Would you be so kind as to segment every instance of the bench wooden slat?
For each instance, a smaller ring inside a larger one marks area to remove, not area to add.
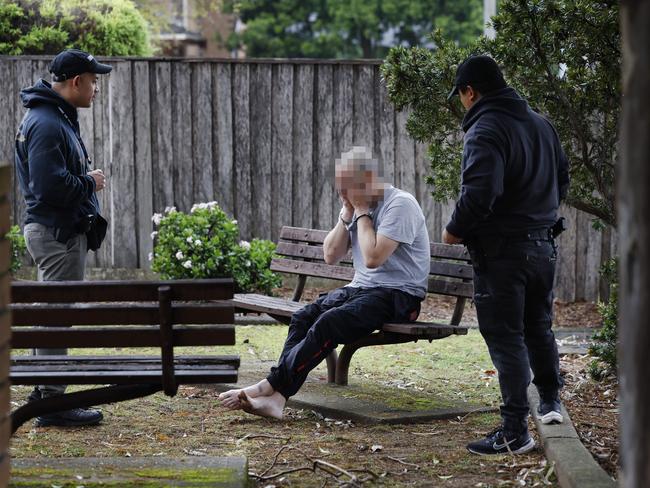
[[[430,278],[428,284],[428,292],[457,297],[473,298],[473,287],[472,283],[465,283],[458,281],[445,281],[440,279]]]
[[[286,242],[282,241],[278,243],[276,250],[276,254],[290,258],[300,258],[324,262],[324,257],[322,245],[312,245],[301,243]],[[352,263],[352,256],[350,251],[339,262],[351,265]]]
[[[160,312],[158,303],[127,303],[123,302],[114,304],[100,303],[51,303],[44,307],[40,304],[12,304],[10,308],[12,312],[12,325],[16,326],[33,325],[50,325],[54,326],[91,324],[96,325],[147,325],[160,324]],[[172,321],[176,323],[193,324],[230,323],[234,322],[234,310],[230,301],[217,301],[206,303],[172,303]]]
[[[18,281],[12,282],[12,303],[54,302],[52,303],[74,302],[158,301],[158,287],[172,284],[172,300],[178,301],[189,300],[226,300],[232,297],[233,289],[232,279],[206,279],[199,280],[147,281],[66,281],[54,282]]]
[[[309,242],[317,244],[322,244],[329,231],[288,226],[282,226],[280,233],[280,239]]]
[[[430,243],[431,251],[430,253],[432,258],[461,260],[470,263],[471,259],[467,250],[464,246],[458,245],[452,245],[440,243]]]
[[[473,270],[472,266],[465,264],[432,260],[430,264],[430,275],[454,278],[466,279],[473,280]]]
[[[255,294],[234,294],[233,303],[237,311],[246,312],[250,312],[265,313],[289,317],[296,311],[303,307],[306,303],[287,300],[282,298],[270,297],[265,295]]]
[[[12,367],[18,368],[36,365],[49,365],[53,367],[57,367],[63,364],[73,364],[77,367],[94,368],[94,367],[105,368],[109,366],[118,368],[141,367],[147,367],[151,365],[159,365],[161,361],[160,356],[146,355],[112,355],[108,356],[86,355],[78,355],[38,355],[16,356],[11,358]],[[175,363],[185,368],[200,367],[240,366],[240,356],[233,355],[179,355],[174,358]]]
[[[329,265],[322,263],[316,263],[304,262],[281,258],[274,258],[271,263],[270,270],[277,272],[281,272],[339,280],[346,281],[352,280],[354,273],[354,268],[335,265]]]
[[[468,332],[468,328],[463,326],[452,326],[448,324],[441,324],[425,322],[414,322],[410,323],[387,323],[381,328],[386,332],[392,332],[402,334],[435,338],[439,338],[446,337],[450,335],[466,335]]]
[[[14,329],[12,333],[11,342],[11,348],[58,348],[71,347],[86,348],[109,347],[160,347],[161,341],[161,335],[158,327],[102,327],[88,326],[80,328],[50,327],[34,327]],[[174,346],[180,346],[235,345],[235,329],[233,325],[219,325],[217,326],[174,326]]]
[[[89,371],[71,370],[55,371],[44,368],[40,370],[23,371],[11,371],[11,384],[31,385],[48,384],[62,384],[66,385],[73,384],[85,385],[92,384],[158,384],[162,382],[162,371],[117,371],[112,369],[104,371]],[[181,369],[175,370],[175,377],[179,384],[233,383],[237,381],[237,370],[234,366],[226,369],[185,370]]]

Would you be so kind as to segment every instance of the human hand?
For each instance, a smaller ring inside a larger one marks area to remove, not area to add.
[[[354,208],[345,194],[340,191],[338,192],[342,207],[340,213],[341,218],[346,221],[351,221],[354,213]]]
[[[347,197],[350,204],[353,208],[356,215],[361,215],[365,213],[369,213],[370,203],[370,197],[361,191],[349,191]]]
[[[459,244],[463,242],[463,239],[456,236],[450,233],[445,229],[443,231],[442,237],[442,241],[447,244]]]
[[[94,179],[95,183],[95,192],[100,191],[104,189],[106,185],[106,178],[101,169],[97,169],[87,173]]]

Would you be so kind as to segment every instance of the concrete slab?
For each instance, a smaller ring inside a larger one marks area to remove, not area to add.
[[[616,483],[598,464],[587,449],[583,445],[566,409],[562,405],[562,413],[564,420],[563,424],[544,425],[537,418],[536,413],[539,402],[539,398],[536,388],[531,384],[528,390],[528,397],[530,405],[530,409],[548,461],[555,463],[555,471],[561,488],[614,488]]]
[[[498,411],[498,407],[479,405],[459,401],[442,400],[430,397],[420,398],[417,393],[405,395],[411,400],[399,403],[393,395],[388,395],[389,390],[384,391],[368,390],[361,384],[351,384],[347,386],[330,385],[323,379],[318,379],[311,375],[298,394],[290,399],[286,406],[293,408],[312,410],[327,418],[342,420],[350,420],[360,424],[404,424],[422,422],[437,419],[446,419],[462,417],[475,413]],[[239,380],[237,384],[218,384],[212,385],[218,392],[234,388],[241,388],[257,382],[267,374],[269,366],[275,363],[248,361],[239,369]]]
[[[218,457],[198,456],[196,457],[166,458],[160,457],[138,458],[62,458],[12,459],[10,487],[69,486],[89,488],[98,487],[162,487],[166,486],[185,487],[244,488],[249,486],[246,457]]]

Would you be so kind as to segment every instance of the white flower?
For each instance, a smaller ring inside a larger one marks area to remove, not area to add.
[[[153,254],[151,251],[148,255],[148,260],[151,261],[153,260]]]
[[[202,245],[202,241],[198,239],[197,238],[194,242],[195,247],[196,246],[200,246]]]
[[[157,233],[159,232],[155,231],[151,233],[151,239],[155,239],[155,237],[159,234]]]
[[[160,225],[161,220],[162,218],[162,214],[158,213],[154,213],[154,214],[152,217],[152,221],[156,226]]]
[[[192,263],[191,260],[188,260],[184,262],[183,261],[182,265],[184,268],[189,269],[192,267]]]
[[[246,260],[245,265],[248,267],[250,267],[252,263],[251,262],[250,260]]]
[[[235,219],[233,219],[232,222],[233,224],[237,224],[239,222]]]
[[[189,236],[186,238],[186,242],[188,242],[190,244],[194,243],[193,242],[193,240],[191,236]]]
[[[179,250],[176,254],[175,257],[179,260],[185,259],[184,258],[184,257],[183,253]]]
[[[166,207],[165,209],[165,213],[169,213],[168,214],[176,212],[176,207],[174,206],[170,206],[172,207]]]
[[[251,247],[250,242],[243,240],[239,242],[240,247],[241,247],[248,250]]]

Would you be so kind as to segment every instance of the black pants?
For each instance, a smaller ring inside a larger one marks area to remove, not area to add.
[[[274,389],[287,398],[296,394],[306,379],[308,373],[320,363],[337,345],[353,342],[380,328],[386,321],[405,322],[415,318],[419,312],[421,299],[399,290],[386,288],[359,288],[343,287],[322,295],[314,302],[293,313],[286,341],[277,366],[272,368],[267,379]]]
[[[483,256],[478,266],[474,266],[474,299],[481,333],[487,344],[491,358],[499,374],[499,381],[503,403],[501,410],[505,432],[516,435],[526,430],[529,407],[526,393],[530,380],[530,368],[535,376],[533,380],[542,398],[554,399],[563,383],[559,373],[559,359],[554,335],[551,329],[552,315],[553,286],[555,270],[556,252],[549,241],[520,241],[516,242],[505,242],[492,257]]]

